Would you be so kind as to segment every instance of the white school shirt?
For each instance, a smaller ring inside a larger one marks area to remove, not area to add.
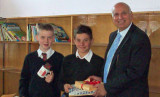
[[[91,49],[90,49],[88,53],[82,58],[80,56],[77,49],[76,53],[76,57],[80,58],[81,59],[85,59],[89,62],[90,62],[93,55],[93,53]]]
[[[38,54],[38,58],[39,56],[42,60],[43,58],[42,53],[46,53],[47,55],[47,59],[48,59],[53,55],[55,51],[54,50],[50,48],[47,52],[42,52],[42,50],[40,50],[40,48],[37,50]]]

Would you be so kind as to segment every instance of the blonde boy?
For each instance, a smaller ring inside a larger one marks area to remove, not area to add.
[[[63,59],[63,55],[51,49],[53,48],[51,48],[53,41],[54,43],[54,30],[51,24],[39,24],[38,29],[38,34],[36,37],[39,43],[39,49],[27,55],[24,61],[24,63],[21,74],[19,91],[20,97],[59,97],[60,93],[60,92],[57,85],[58,76],[60,71],[61,65]],[[44,64],[49,64],[49,72],[44,78],[40,77],[37,73],[41,71],[40,70],[41,68],[47,66]]]

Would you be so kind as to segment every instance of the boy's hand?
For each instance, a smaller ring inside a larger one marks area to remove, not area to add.
[[[96,76],[92,75],[94,76],[90,76],[86,79],[90,79],[94,81],[101,81],[102,83],[102,78],[97,76]]]
[[[54,79],[54,75],[53,71],[50,71],[50,75],[49,73],[45,78],[45,81],[48,83],[52,83],[50,82]]]
[[[64,87],[65,92],[68,93],[69,93],[69,89],[72,88],[74,88],[69,84],[65,84]]]

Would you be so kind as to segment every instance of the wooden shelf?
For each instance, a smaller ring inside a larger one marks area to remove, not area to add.
[[[24,43],[28,43],[30,42],[22,41],[17,41],[19,42],[15,41],[0,41],[0,43],[8,43],[6,44],[10,43],[13,44],[14,43],[18,43],[23,44]]]
[[[160,94],[160,87],[154,86],[150,86],[149,89],[150,92],[156,93]]]
[[[21,73],[21,69],[9,68],[2,68],[4,69],[0,69],[2,71],[10,72],[15,73]]]
[[[158,45],[154,45],[150,48],[154,48],[157,49],[155,48],[160,49],[160,46]]]
[[[102,46],[106,47],[109,45],[106,43],[93,43],[92,47],[93,46],[101,46],[104,47]]]
[[[112,21],[112,17],[110,13],[106,13],[102,14],[87,14],[55,16],[51,16],[31,17],[23,17],[9,18],[1,20],[0,21],[4,21],[18,24],[22,30],[22,31],[27,32],[27,26],[28,24],[37,23],[52,23],[59,26],[63,27],[65,31],[68,35],[71,41],[72,42],[54,42],[52,48],[56,51],[61,53],[65,56],[76,52],[76,47],[73,40],[74,34],[74,29],[78,27],[81,24],[85,24],[90,26],[92,30],[93,34],[94,42],[91,48],[94,53],[104,58],[104,56],[106,49],[108,45],[109,37],[110,33],[116,30],[117,29],[114,25]],[[38,49],[40,47],[39,46],[38,42],[20,41],[21,42],[11,41],[0,41],[0,68],[1,80],[5,80],[5,84],[1,87],[0,88],[6,88],[0,90],[0,97],[2,93],[1,91],[8,94],[18,92],[18,81],[20,77],[20,74],[24,59],[27,54]],[[150,66],[149,79],[150,91],[153,95],[149,97],[160,97],[159,95],[157,96],[153,96],[154,94],[160,94],[160,72],[159,74],[160,68],[160,35],[160,27],[157,25],[160,25],[160,11],[151,11],[147,12],[139,12],[133,13],[134,18],[132,22],[143,30],[145,30],[151,42],[152,48],[152,56]],[[14,86],[14,89],[10,88]],[[16,81],[12,81],[12,79],[14,80]]]

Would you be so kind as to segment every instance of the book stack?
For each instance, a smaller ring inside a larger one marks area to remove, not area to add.
[[[67,34],[62,27],[52,24],[53,28],[54,28],[55,42],[70,42],[70,40]]]
[[[26,35],[20,28],[17,24],[13,23],[4,23],[0,25],[0,35],[1,41],[25,41],[26,39]]]
[[[55,42],[70,42],[70,40],[67,34],[62,27],[58,26],[54,24],[50,23],[53,27],[54,31],[55,38]],[[28,24],[28,28],[26,29],[28,29],[27,34],[27,41],[37,41],[35,37],[37,34],[38,33],[37,30],[39,24],[37,23],[35,24]]]
[[[27,31],[27,41],[34,41],[32,42],[37,41],[36,39],[37,31],[37,25],[39,24],[28,24]]]

